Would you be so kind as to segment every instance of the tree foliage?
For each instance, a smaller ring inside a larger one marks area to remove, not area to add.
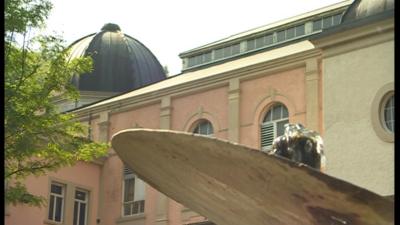
[[[29,32],[42,27],[52,7],[51,3],[46,0],[6,0],[5,5],[5,178],[7,185],[5,198],[7,203],[19,204],[18,203],[40,206],[45,203],[44,197],[30,194],[24,184],[24,180],[27,176],[36,175],[42,175],[50,171],[54,171],[62,167],[72,165],[78,161],[90,161],[106,154],[108,145],[104,143],[93,143],[85,135],[87,128],[73,117],[73,113],[60,113],[52,100],[55,95],[73,100],[79,98],[79,93],[71,83],[72,75],[88,72],[92,69],[92,61],[90,57],[70,59],[68,49],[61,37],[39,35],[28,39]],[[17,36],[22,38],[22,43],[16,41]]]

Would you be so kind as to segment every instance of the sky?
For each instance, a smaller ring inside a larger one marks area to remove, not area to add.
[[[178,55],[183,52],[230,36],[239,33],[326,6],[334,4],[344,0],[276,0],[272,1],[262,0],[203,0],[199,1],[183,0],[51,0],[54,5],[47,21],[47,26],[43,33],[62,35],[68,44],[86,35],[100,31],[101,27],[107,23],[114,23],[119,25],[122,32],[131,36],[138,40],[148,47],[158,59],[162,65],[168,67],[169,75],[180,74],[182,62]]]

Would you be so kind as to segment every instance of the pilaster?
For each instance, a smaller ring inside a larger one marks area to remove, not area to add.
[[[320,99],[319,92],[319,75],[318,62],[317,58],[311,58],[306,61],[305,79],[306,93],[305,91],[306,109],[306,127],[312,130],[320,132],[319,109],[319,97]]]
[[[228,137],[230,141],[238,143],[239,141],[239,116],[240,110],[239,106],[240,102],[240,83],[239,78],[234,78],[229,81],[228,102],[228,123],[229,121],[228,128],[229,128]]]
[[[169,201],[167,197],[162,193],[158,191],[158,195],[156,207],[156,217],[155,224],[158,225],[167,225],[168,223],[168,209]],[[170,96],[166,96],[161,99],[160,112],[160,129],[170,129],[171,123],[171,113],[172,109],[171,104],[171,100]]]

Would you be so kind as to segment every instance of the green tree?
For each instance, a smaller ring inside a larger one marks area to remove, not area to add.
[[[74,118],[73,113],[60,113],[52,101],[55,95],[73,100],[79,98],[79,93],[70,82],[73,75],[88,72],[92,69],[92,61],[90,57],[70,59],[68,49],[61,37],[38,35],[28,39],[30,33],[44,27],[45,22],[52,7],[51,3],[46,0],[5,0],[5,179],[7,186],[5,193],[6,204],[26,204],[36,206],[42,206],[46,200],[41,196],[36,196],[28,192],[24,184],[24,179],[28,176],[38,176],[50,171],[55,171],[62,167],[72,165],[78,161],[90,161],[105,155],[109,144],[91,142],[85,135],[87,128]]]

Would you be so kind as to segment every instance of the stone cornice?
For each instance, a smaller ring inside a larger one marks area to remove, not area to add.
[[[352,29],[345,30],[341,32],[334,33],[331,35],[314,40],[310,41],[318,48],[324,49],[336,47],[337,45],[342,44],[348,43],[352,41],[357,40],[357,44],[352,47],[356,49],[364,47],[366,43],[363,41],[359,41],[361,40],[374,35],[381,36],[376,38],[376,40],[369,44],[378,43],[387,40],[394,39],[394,20],[392,17],[391,19],[385,20],[359,27],[356,27]]]
[[[181,96],[185,95],[194,91],[198,91],[215,87],[225,86],[229,85],[229,80],[233,78],[246,79],[250,79],[259,76],[268,72],[272,73],[278,71],[305,65],[305,60],[309,58],[320,56],[320,50],[313,49],[264,62],[252,65],[234,70],[221,73],[180,84],[172,86],[166,88],[120,100],[93,108],[87,109],[83,108],[73,113],[79,117],[86,115],[90,112],[93,114],[108,110],[112,110],[113,114],[116,108],[118,109],[136,107],[137,104],[144,105],[142,104],[160,103],[162,97],[169,95],[172,97]]]

